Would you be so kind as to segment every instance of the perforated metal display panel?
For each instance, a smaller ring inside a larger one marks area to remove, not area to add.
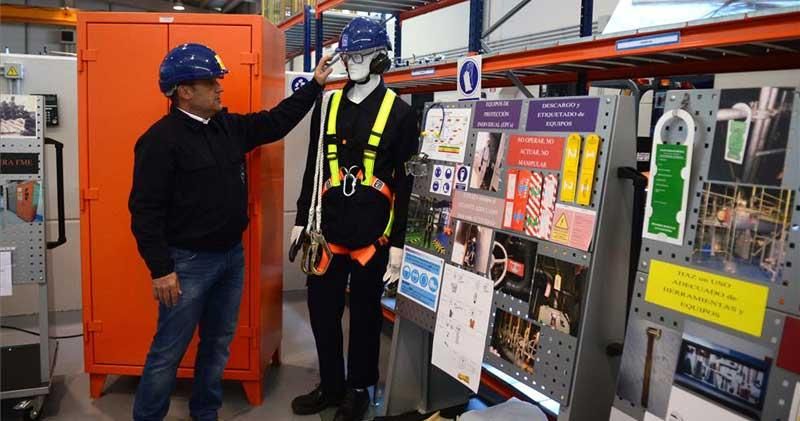
[[[713,90],[668,91],[665,110],[669,110],[683,107],[694,117],[696,124],[696,133],[693,157],[686,226],[683,247],[643,238],[639,266],[640,271],[649,272],[649,260],[655,259],[683,265],[691,265],[697,234],[699,215],[702,204],[704,183],[709,182],[719,185],[735,184],[708,179],[717,120],[716,116],[719,105],[719,91]],[[794,190],[794,201],[790,214],[792,218],[792,229],[788,230],[781,280],[773,283],[758,283],[770,287],[768,307],[792,314],[800,315],[800,229],[797,228],[800,223],[800,169],[800,136],[798,132],[800,128],[800,94],[795,92],[793,111],[783,183],[783,188]],[[664,128],[665,142],[683,142],[685,135],[683,124],[680,120],[674,119]],[[695,266],[700,270],[731,276],[731,274],[705,267]]]
[[[432,333],[435,329],[436,319],[436,313],[401,294],[398,294],[396,304],[395,311],[397,315],[412,322],[426,330]]]
[[[689,317],[681,313],[644,301],[646,288],[647,274],[643,272],[638,272],[631,308],[630,320],[642,319],[673,330],[683,335],[685,323],[689,320],[693,323],[713,331],[722,332],[727,335],[761,346],[769,350],[773,364],[768,374],[768,382],[765,399],[760,419],[766,421],[795,421],[788,418],[795,386],[800,380],[800,374],[793,373],[776,366],[774,362],[777,358],[787,315],[780,312],[768,309],[764,319],[761,338],[741,333],[713,324]],[[632,402],[616,395],[614,406],[638,420],[643,420],[645,409],[637,402]],[[677,367],[672,367],[673,375]]]
[[[564,405],[568,404],[577,349],[577,338],[544,325],[528,317],[529,308],[528,304],[500,292],[496,292],[493,303],[495,308],[490,319],[484,361],[552,399]],[[496,316],[498,311],[504,311],[529,323],[539,329],[539,340],[535,347],[535,359],[532,373],[494,353],[492,349],[492,343]]]
[[[36,96],[36,109],[35,113],[37,132],[35,138],[0,136],[0,153],[4,154],[13,153],[37,154],[39,162],[37,174],[0,174],[0,188],[4,189],[2,211],[0,215],[0,251],[12,251],[12,282],[16,284],[33,283],[46,283],[45,258],[45,225],[44,221],[25,222],[7,208],[10,199],[4,195],[16,194],[12,183],[32,181],[38,183],[39,194],[38,201],[42,201],[47,197],[44,191],[45,186],[43,181],[44,169],[43,141],[44,137],[43,129],[44,125],[42,97]],[[39,204],[37,208],[44,209],[43,204]]]

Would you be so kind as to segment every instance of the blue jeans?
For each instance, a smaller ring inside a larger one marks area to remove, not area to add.
[[[202,421],[217,419],[217,412],[222,403],[221,377],[229,356],[229,347],[236,329],[243,286],[244,264],[244,253],[241,243],[228,251],[222,252],[196,252],[174,248],[170,248],[182,293],[176,306],[170,307],[159,304],[158,325],[146,361],[143,373],[136,393],[132,417],[136,421],[161,421],[167,414],[179,364],[198,325],[200,341],[196,358],[190,410],[191,418]]]

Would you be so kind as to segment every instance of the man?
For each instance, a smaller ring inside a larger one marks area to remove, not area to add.
[[[221,377],[229,355],[229,345],[236,329],[243,286],[244,259],[241,237],[248,223],[245,154],[258,146],[281,139],[307,114],[332,70],[325,67],[331,57],[325,57],[317,67],[312,81],[272,110],[244,115],[228,113],[221,103],[221,79],[228,72],[219,56],[210,48],[197,44],[184,44],[169,52],[160,66],[160,89],[172,102],[171,110],[145,133],[136,143],[133,184],[129,200],[133,231],[141,254],[151,273],[153,294],[159,303],[158,323],[135,399],[132,418],[137,421],[162,420],[167,414],[178,366],[198,325],[200,341],[196,358],[193,391],[189,406],[193,420],[215,420],[222,401]]]
[[[333,421],[361,421],[369,406],[369,388],[377,384],[379,376],[379,352],[382,323],[381,300],[385,282],[390,283],[399,280],[409,203],[414,178],[405,172],[405,164],[418,149],[417,117],[410,106],[385,87],[382,74],[389,69],[391,62],[387,52],[392,48],[384,25],[365,17],[359,17],[352,20],[341,32],[338,49],[346,68],[349,80],[344,89],[333,93],[323,121],[320,102],[312,116],[310,141],[301,193],[297,202],[298,212],[290,243],[297,245],[308,219],[308,211],[314,191],[314,178],[321,123],[323,128],[324,151],[322,205],[322,233],[333,255],[324,274],[309,276],[307,281],[309,314],[318,354],[321,384],[310,392],[294,399],[292,403],[293,413],[300,415],[316,414],[329,407],[338,407]],[[350,323],[348,352],[345,364],[342,321],[348,287]]]

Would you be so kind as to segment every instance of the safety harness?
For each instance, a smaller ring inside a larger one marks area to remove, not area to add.
[[[337,188],[341,187],[344,195],[348,197],[354,195],[357,183],[376,190],[386,197],[390,205],[390,213],[387,225],[381,236],[371,245],[353,250],[338,244],[327,243],[333,254],[348,255],[363,266],[368,263],[377,251],[377,247],[388,244],[388,238],[391,232],[394,219],[394,195],[387,184],[374,175],[374,167],[379,145],[397,94],[387,89],[372,128],[368,142],[363,151],[363,171],[356,166],[348,168],[340,168],[338,158],[337,119],[343,91],[337,90],[333,92],[327,122],[326,134],[335,140],[327,146],[327,158],[331,177],[324,183],[322,194]],[[346,145],[346,140],[342,139],[341,143]]]

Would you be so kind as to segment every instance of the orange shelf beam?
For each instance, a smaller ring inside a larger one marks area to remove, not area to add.
[[[289,18],[277,24],[278,28],[285,32],[287,30],[295,25],[302,24],[303,20],[303,13],[302,11]]]
[[[49,25],[68,26],[77,26],[77,13],[76,9],[66,8],[53,8],[15,5],[2,4],[0,7],[0,12],[3,22],[30,23]]]
[[[646,34],[680,31],[681,38],[678,44],[621,51],[616,50],[616,41],[641,36],[645,34],[603,38],[591,41],[579,42],[533,50],[485,56],[483,60],[483,73],[500,75],[509,70],[545,68],[549,66],[580,63],[597,60],[609,60],[662,53],[683,53],[691,55],[691,51],[755,43],[766,43],[800,38],[800,12],[772,15],[665,30]],[[767,56],[738,57],[733,55],[717,59],[697,60],[688,57],[678,62],[627,67],[623,66],[600,70],[590,70],[586,72],[588,80],[601,80],[699,73],[716,73],[794,68],[800,67],[800,52],[779,53],[774,51]],[[454,90],[457,67],[455,61],[392,71],[383,76],[387,85],[419,83],[417,87],[397,89],[402,93]],[[577,80],[577,72],[556,72],[543,75],[519,77],[524,83],[531,84],[570,82]],[[503,79],[484,79],[483,87],[511,86],[510,82]],[[433,74],[417,77],[412,76],[412,72],[423,68],[434,69]],[[344,81],[328,83],[328,89],[338,89],[344,85]]]
[[[418,16],[437,10],[451,6],[457,4],[465,2],[467,0],[441,0],[429,3],[399,14],[399,19],[404,20],[409,19]]]
[[[315,13],[316,17],[322,16],[323,12],[336,8],[347,0],[321,0],[317,5],[315,9]]]

